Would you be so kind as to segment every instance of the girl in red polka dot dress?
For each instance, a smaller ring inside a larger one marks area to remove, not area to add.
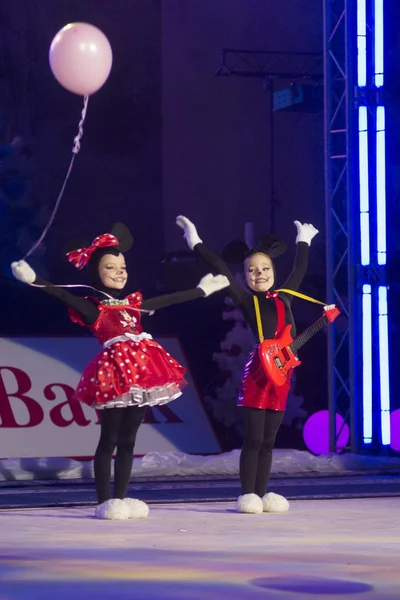
[[[141,315],[175,304],[207,296],[228,286],[229,282],[225,276],[207,274],[194,289],[145,300],[139,292],[120,298],[128,277],[123,253],[131,247],[134,239],[124,225],[117,222],[109,233],[98,236],[91,244],[82,244],[67,253],[68,261],[80,270],[87,265],[92,286],[101,294],[82,298],[74,295],[61,287],[53,286],[39,277],[24,260],[11,264],[14,276],[19,280],[40,287],[66,304],[72,321],[88,328],[101,344],[102,349],[85,368],[75,393],[75,398],[88,405],[101,410],[101,434],[94,461],[95,480],[98,502],[95,514],[97,518],[113,519],[142,518],[148,515],[148,506],[137,499],[126,498],[132,466],[134,445],[138,429],[143,421],[147,406],[155,406],[169,402],[179,397],[185,384],[184,375],[185,369],[147,333],[142,330]],[[110,500],[111,459],[117,447],[114,474],[114,493]]]
[[[82,376],[75,394],[76,398],[88,405],[97,408],[111,408],[116,407],[158,405],[171,401],[181,395],[181,389],[185,384],[184,375],[185,369],[143,330],[141,323],[141,310],[148,310],[148,302],[143,301],[141,293],[134,293],[121,300],[103,300],[91,299],[96,306],[98,315],[93,324],[87,324],[78,311],[70,308],[69,313],[72,321],[88,327],[104,348],[87,366]],[[106,264],[111,264],[113,259],[105,255]],[[200,288],[196,292],[200,298]]]

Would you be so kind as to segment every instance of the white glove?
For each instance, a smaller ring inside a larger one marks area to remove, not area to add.
[[[229,286],[229,282],[228,278],[224,275],[217,275],[215,276],[210,273],[202,278],[196,288],[202,289],[206,297],[213,293],[223,289]]]
[[[197,230],[194,224],[188,219],[181,215],[176,218],[176,224],[183,229],[185,238],[191,250],[193,250],[194,246],[203,242],[198,235]]]
[[[300,242],[306,242],[310,247],[312,239],[320,232],[311,224],[305,223],[303,224],[298,221],[294,221],[295,227],[296,225],[297,231],[296,244]]]
[[[30,284],[34,282],[36,278],[36,274],[34,270],[24,260],[20,260],[11,264],[12,273],[16,279],[25,283]]]

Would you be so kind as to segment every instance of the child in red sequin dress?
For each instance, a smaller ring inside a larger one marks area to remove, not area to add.
[[[68,259],[78,270],[87,265],[92,286],[104,296],[78,297],[59,286],[55,286],[37,276],[30,266],[23,260],[12,264],[13,275],[20,281],[40,287],[66,304],[72,321],[88,328],[102,346],[102,350],[93,358],[84,371],[75,393],[75,398],[88,405],[101,410],[101,434],[94,461],[95,480],[98,503],[95,513],[96,518],[111,519],[143,518],[148,515],[148,507],[144,502],[126,497],[132,467],[133,453],[137,432],[145,416],[146,407],[167,403],[177,398],[186,383],[184,379],[185,369],[147,333],[142,330],[141,315],[175,304],[207,296],[229,285],[225,276],[206,275],[194,289],[145,300],[138,291],[123,298],[119,297],[127,282],[127,273],[124,254],[131,247],[133,240],[128,230],[124,225],[117,222],[109,233],[98,236],[91,244],[75,244],[67,254]],[[110,499],[111,460],[116,447],[113,499]]]

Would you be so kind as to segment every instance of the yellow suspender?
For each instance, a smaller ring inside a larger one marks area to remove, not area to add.
[[[257,325],[258,335],[260,343],[264,341],[263,329],[262,328],[260,309],[259,305],[259,301],[257,296],[253,295],[253,299],[256,317],[256,321]],[[280,292],[289,294],[310,302],[318,304],[324,306],[327,304],[312,298],[299,292],[283,288],[281,289],[274,290],[274,292]]]
[[[254,303],[256,318],[258,334],[260,343],[264,341],[264,337],[262,327],[260,311],[259,302],[258,298],[254,295],[253,294],[253,299]]]
[[[287,289],[276,289],[278,290],[274,290],[274,292],[281,292],[289,294],[295,296],[304,300],[324,306],[326,306],[326,303],[320,301],[312,298],[299,292]]]

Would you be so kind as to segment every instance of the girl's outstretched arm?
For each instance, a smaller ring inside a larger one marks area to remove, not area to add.
[[[191,290],[181,291],[157,297],[143,301],[141,308],[145,310],[155,310],[176,304],[185,302],[199,298],[208,296],[215,292],[223,289],[229,286],[229,281],[225,276],[221,275],[214,276],[211,274],[206,274],[200,281],[197,287]]]
[[[247,298],[248,294],[242,287],[223,259],[204,245],[198,234],[195,226],[190,220],[183,216],[179,216],[176,220],[177,225],[184,231],[184,236],[188,244],[190,249],[194,250],[213,270],[219,274],[223,275],[229,280],[229,287],[227,291],[229,295],[236,304],[241,304]]]
[[[308,264],[309,247],[310,247],[312,239],[318,234],[318,230],[312,225],[306,223],[302,224],[298,221],[294,221],[297,229],[297,236],[296,238],[297,250],[293,269],[286,282],[280,287],[296,291],[297,291],[301,284],[306,272]],[[288,299],[292,299],[293,297],[288,295]]]
[[[57,298],[69,308],[75,309],[81,316],[86,325],[91,325],[97,320],[99,313],[97,306],[90,300],[82,297],[76,296],[72,294],[62,287],[53,286],[51,283],[37,276],[34,270],[25,261],[21,260],[11,264],[12,273],[16,279],[27,284],[38,287],[50,295]]]

